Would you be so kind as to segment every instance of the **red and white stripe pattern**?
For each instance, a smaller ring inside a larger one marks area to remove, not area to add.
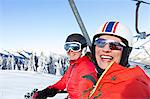
[[[116,32],[116,28],[117,28],[119,22],[107,22],[103,25],[102,30],[102,32],[110,32],[115,33]]]

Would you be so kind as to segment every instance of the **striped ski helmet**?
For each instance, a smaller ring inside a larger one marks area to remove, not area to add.
[[[132,36],[133,37],[132,33],[128,27],[118,22],[114,21],[109,21],[111,22],[107,22],[101,25],[96,32],[96,33],[93,38],[92,47],[92,53],[95,58],[95,47],[94,42],[96,38],[101,36],[102,35],[111,35],[119,38],[123,41],[122,42],[127,46],[123,48],[122,56],[121,59],[120,64],[124,66],[125,67],[129,67],[128,59],[130,54],[132,50],[132,38],[133,40]]]

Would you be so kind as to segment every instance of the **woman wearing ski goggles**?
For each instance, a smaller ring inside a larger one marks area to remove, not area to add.
[[[56,95],[59,91],[63,91],[65,88],[68,94],[67,98],[64,99],[87,99],[88,95],[90,94],[90,90],[88,90],[88,88],[92,88],[94,83],[96,82],[97,78],[97,74],[95,70],[95,66],[91,61],[88,56],[85,55],[86,50],[87,46],[87,43],[85,38],[81,34],[75,33],[68,36],[65,42],[64,49],[66,50],[70,65],[65,73],[61,79],[53,85],[51,85],[46,88],[42,90],[37,92],[34,94],[32,99],[45,99],[48,97],[52,97]],[[88,79],[89,75],[92,79],[93,80]],[[82,96],[85,95],[84,97]],[[86,94],[85,92],[86,90]]]
[[[98,80],[88,99],[138,99],[150,99],[150,80],[149,78],[142,69],[138,66],[131,66],[131,68],[128,60],[129,60],[129,56],[132,50],[133,45],[133,35],[129,28],[119,22],[113,21],[109,21],[111,22],[106,22],[99,27],[96,33],[93,38],[92,47],[92,51],[98,76]],[[132,89],[137,89],[133,91]]]
[[[96,46],[95,49],[95,53],[96,59],[98,63],[99,65],[100,63],[101,68],[104,69],[106,68],[111,61],[115,61],[119,63],[121,58],[123,49],[126,45],[118,38],[114,36],[107,35],[104,35],[100,36],[101,37],[95,39],[94,45]]]

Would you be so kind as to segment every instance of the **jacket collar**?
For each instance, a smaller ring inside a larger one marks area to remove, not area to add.
[[[72,60],[70,61],[70,65],[73,65],[78,64],[85,60],[88,60],[88,57],[86,56],[82,56],[84,57],[81,57],[76,60]]]
[[[142,70],[139,66],[137,66],[133,68],[128,68],[120,65],[114,62],[115,63],[110,64],[112,65],[108,67],[109,68],[105,70],[103,76],[102,74],[102,78],[106,78],[102,80],[107,82],[107,80],[113,80],[114,83],[116,83],[124,81],[131,79],[138,78],[140,78],[144,76],[144,74]]]

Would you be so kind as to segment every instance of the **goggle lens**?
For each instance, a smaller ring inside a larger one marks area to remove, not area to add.
[[[113,40],[108,40],[100,38],[97,38],[94,43],[94,45],[96,45],[101,48],[105,48],[103,47],[107,44],[109,44],[109,48],[112,50],[121,50],[122,51],[124,46],[126,45],[122,42],[117,42]]]
[[[68,52],[70,50],[75,51],[73,52],[77,52],[81,50],[81,44],[77,42],[66,42],[64,46],[64,49]]]

